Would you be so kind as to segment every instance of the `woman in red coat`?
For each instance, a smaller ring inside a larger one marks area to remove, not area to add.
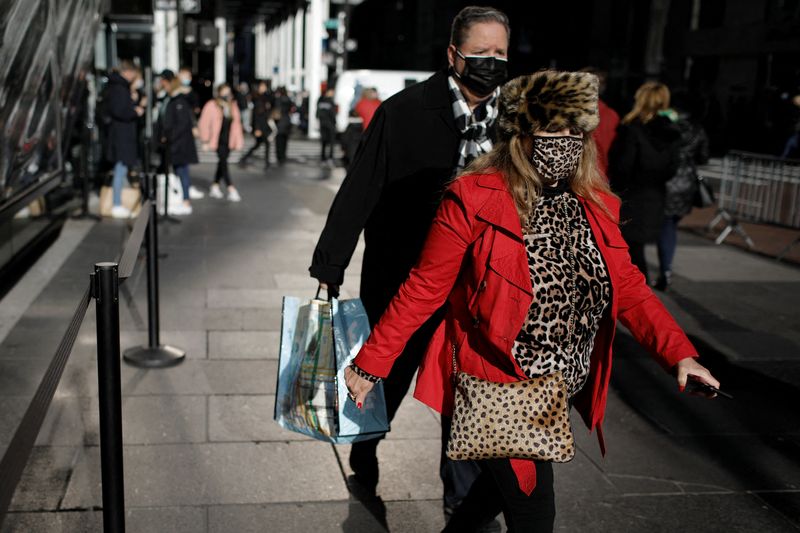
[[[596,429],[603,451],[602,424],[610,376],[612,340],[618,319],[666,370],[674,373],[682,391],[689,375],[718,388],[719,383],[696,359],[696,350],[632,264],[618,225],[619,202],[598,170],[592,131],[598,124],[596,76],[586,73],[544,71],[512,80],[503,87],[499,101],[498,141],[492,151],[474,162],[446,191],[418,262],[346,373],[347,386],[359,406],[374,383],[386,375],[411,334],[446,302],[446,318],[435,333],[419,371],[415,397],[445,415],[453,414],[453,359],[457,353],[458,371],[495,383],[516,382],[560,371],[572,402],[590,429]],[[482,474],[444,531],[470,531],[487,518],[503,510],[510,531],[551,531],[555,514],[552,483],[552,463],[513,458],[480,460]]]

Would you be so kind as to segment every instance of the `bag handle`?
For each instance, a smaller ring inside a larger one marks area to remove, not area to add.
[[[337,295],[339,294],[333,295],[331,291],[328,287],[326,290],[327,297],[327,301],[330,302],[335,298],[339,296]],[[314,299],[319,301],[320,297],[320,293],[322,289],[322,285],[318,285],[318,286]]]

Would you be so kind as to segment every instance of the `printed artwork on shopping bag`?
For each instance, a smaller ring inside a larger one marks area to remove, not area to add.
[[[369,335],[369,324],[361,300],[335,300],[329,301],[314,299],[302,305],[300,298],[284,297],[277,391],[274,418],[284,428],[322,440],[337,443],[349,443],[378,437],[389,430],[382,386],[375,387],[360,410],[347,398],[344,371]]]

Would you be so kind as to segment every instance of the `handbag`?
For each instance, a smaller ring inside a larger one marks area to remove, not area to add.
[[[575,452],[575,444],[570,422],[569,413],[567,385],[560,371],[523,381],[504,383],[492,382],[458,371],[456,359],[456,348],[453,344],[453,359],[455,403],[446,455],[453,460],[475,460],[505,458],[528,459],[557,462],[567,462],[573,459]]]
[[[697,187],[693,199],[693,206],[700,208],[711,207],[715,202],[715,197],[714,192],[710,185],[705,180],[701,175],[697,175],[696,178]]]

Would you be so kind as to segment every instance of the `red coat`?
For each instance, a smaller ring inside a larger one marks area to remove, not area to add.
[[[598,166],[606,177],[608,177],[609,153],[611,147],[617,135],[617,131],[620,121],[619,114],[600,99],[598,102],[600,121],[598,127],[594,130],[592,134],[597,147],[597,156]]]
[[[508,382],[527,379],[511,353],[514,342],[523,325],[533,298],[528,261],[517,211],[501,173],[463,176],[450,186],[438,210],[419,260],[355,359],[357,366],[374,375],[385,378],[413,332],[447,301],[446,317],[435,333],[420,367],[414,396],[444,415],[452,414],[454,395],[451,382],[453,343],[458,347],[460,369],[479,378],[495,382]],[[595,239],[608,268],[612,289],[612,302],[601,321],[591,357],[589,380],[575,399],[575,405],[590,430],[597,428],[601,451],[605,452],[601,426],[604,414],[611,371],[612,343],[618,318],[665,369],[697,353],[684,333],[646,283],[644,277],[632,263],[618,225],[607,216],[599,206],[581,198]],[[621,203],[614,197],[600,192],[606,207],[616,216]]]

